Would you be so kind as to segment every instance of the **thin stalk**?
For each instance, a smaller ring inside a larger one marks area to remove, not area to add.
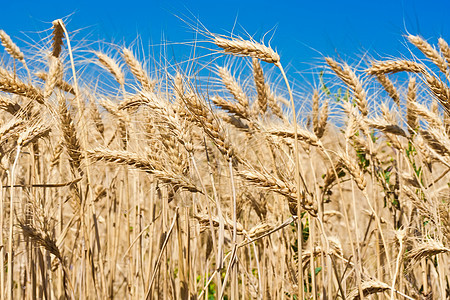
[[[9,211],[10,217],[9,231],[8,252],[8,285],[7,283],[8,291],[8,299],[11,300],[13,299],[13,283],[14,285],[13,276],[14,272],[13,271],[13,255],[14,257],[13,248],[13,231],[14,221],[13,223],[14,217],[14,193],[15,171],[19,158],[21,149],[19,144],[17,145],[16,154],[13,165],[11,169],[10,176],[10,183],[11,187],[10,194],[10,213]]]
[[[237,212],[236,193],[234,181],[233,172],[232,160],[230,157],[229,162],[230,180],[232,192],[233,210],[233,238],[232,236],[234,248],[235,247],[237,246]],[[237,263],[237,257],[232,262],[233,263],[232,268],[232,291],[233,299],[237,299],[238,297],[238,279],[237,266],[236,261]]]
[[[280,62],[275,64],[279,69],[284,79],[286,85],[288,89],[290,99],[292,114],[292,118],[294,129],[294,149],[295,173],[297,204],[297,214],[298,218],[297,227],[298,253],[298,289],[299,299],[304,299],[304,295],[303,282],[304,282],[302,266],[302,254],[303,242],[302,227],[301,216],[302,214],[300,188],[300,168],[299,159],[298,138],[297,125],[296,112],[295,105],[291,88],[289,82],[282,66]]]

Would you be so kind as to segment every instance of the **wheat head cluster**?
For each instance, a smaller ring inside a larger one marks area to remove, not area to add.
[[[182,66],[144,56],[131,46],[112,45],[108,51],[96,51],[75,41],[74,33],[58,18],[44,38],[28,49],[20,49],[8,34],[0,30],[2,58],[0,62],[0,229],[0,299],[425,299],[447,299],[450,295],[450,67],[450,48],[443,38],[434,46],[420,36],[408,35],[413,58],[379,60],[364,58],[354,67],[339,59],[327,57],[322,60],[319,80],[307,91],[297,92],[290,74],[285,72],[280,55],[271,47],[254,40],[206,33],[205,42],[209,59],[206,63],[194,57]],[[209,72],[205,78],[198,70]]]

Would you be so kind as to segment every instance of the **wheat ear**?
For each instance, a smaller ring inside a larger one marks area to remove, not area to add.
[[[66,104],[66,100],[60,95],[58,96],[59,110],[59,114],[60,122],[62,130],[64,142],[69,157],[69,161],[72,171],[75,176],[78,176],[77,172],[83,177],[83,171],[81,168],[81,162],[83,157],[79,140],[76,134],[76,129],[72,118]]]
[[[252,62],[253,66],[253,71],[254,79],[258,98],[258,105],[259,109],[262,113],[263,114],[266,112],[268,104],[268,99],[266,86],[264,76],[263,70],[259,61],[257,58],[253,58]]]
[[[425,76],[427,85],[431,91],[432,93],[438,100],[445,109],[448,115],[449,113],[450,115],[450,90],[446,84],[439,79],[427,73]]]
[[[62,49],[64,35],[63,22],[61,19],[57,19],[52,22],[53,26],[52,39],[53,43],[52,44],[52,56],[57,57],[59,57],[60,54]]]
[[[378,81],[379,81],[388,94],[394,101],[399,108],[400,106],[400,97],[397,90],[390,79],[385,75],[383,74],[377,74],[376,76]]]
[[[31,85],[26,84],[13,76],[9,72],[4,69],[0,67],[0,90],[6,92],[15,94],[20,95],[39,102],[40,104],[44,104],[44,96],[42,92],[37,88]]]
[[[233,76],[227,68],[221,67],[217,67],[218,74],[221,78],[222,82],[235,99],[242,107],[247,108],[249,104],[249,103],[248,99],[241,86]]]
[[[150,79],[147,73],[139,62],[134,55],[132,51],[126,48],[122,49],[124,59],[126,63],[130,69],[135,78],[140,82],[144,90],[152,92],[153,91],[155,84],[155,82]]]
[[[369,75],[388,74],[392,74],[400,72],[404,72],[421,73],[425,71],[425,67],[421,64],[413,61],[403,60],[390,60],[392,61],[373,62],[371,67],[366,70]]]
[[[364,90],[360,81],[356,75],[350,68],[346,63],[342,68],[336,61],[334,61],[331,57],[324,58],[328,64],[331,68],[342,81],[351,88],[355,96],[355,100],[362,115],[365,116],[368,114],[366,95]]]
[[[443,38],[439,38],[438,43],[440,50],[447,63],[447,67],[450,63],[450,48],[448,44]]]
[[[54,88],[58,82],[62,82],[63,72],[63,67],[61,62],[58,58],[54,56],[50,56],[49,59],[49,69],[46,82],[45,82],[43,95],[45,99],[49,97],[53,92]]]
[[[252,41],[245,40],[238,38],[227,39],[222,37],[216,36],[213,41],[217,46],[221,48],[227,53],[240,56],[247,56],[260,59],[266,62],[276,64],[280,62],[280,57],[276,51],[271,48],[259,43]]]
[[[125,84],[125,78],[121,68],[120,67],[115,60],[110,57],[107,55],[101,52],[95,51],[96,56],[98,57],[99,61],[103,67],[107,69],[115,78],[118,83],[122,86]]]
[[[0,39],[2,43],[2,45],[5,49],[11,56],[12,57],[18,60],[23,62],[24,60],[24,56],[23,52],[21,52],[20,48],[14,43],[10,37],[5,31],[1,30],[0,31]]]
[[[448,65],[445,59],[441,56],[437,50],[433,47],[425,40],[419,36],[417,36],[409,35],[408,38],[411,43],[415,46],[439,68],[441,72],[442,72],[447,75],[448,73]]]
[[[417,130],[419,124],[418,122],[417,115],[412,107],[413,103],[417,102],[416,101],[417,92],[416,81],[415,77],[410,77],[409,80],[408,84],[408,88],[406,102],[406,108],[407,110],[406,115],[406,119],[408,127],[408,130],[411,135]]]

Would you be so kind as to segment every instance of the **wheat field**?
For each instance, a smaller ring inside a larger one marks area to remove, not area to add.
[[[3,49],[0,70],[0,190],[2,202],[0,216],[0,299],[415,299],[446,299],[450,298],[450,48],[443,38],[434,46],[420,36],[406,36],[417,55],[407,59],[374,60],[366,58],[354,67],[336,58],[323,57],[315,86],[301,93],[292,84],[292,74],[283,68],[283,58],[271,47],[254,40],[205,32],[203,48],[209,50],[207,63],[194,57],[185,65],[155,63],[131,46],[103,45],[99,52],[76,41],[73,30],[57,19],[42,40],[22,50],[6,32],[0,31]],[[209,72],[207,77],[200,76],[199,69]]]

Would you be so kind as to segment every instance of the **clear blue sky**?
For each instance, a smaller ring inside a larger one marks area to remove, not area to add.
[[[435,43],[438,37],[443,37],[450,42],[450,1],[389,0],[373,1],[366,0],[352,1],[252,1],[239,0],[217,1],[164,1],[160,0],[146,1],[123,0],[119,1],[63,1],[9,0],[2,3],[2,14],[0,20],[0,27],[15,39],[20,38],[27,40],[25,33],[36,39],[39,36],[33,33],[50,28],[52,20],[69,16],[67,26],[71,30],[85,28],[82,32],[89,35],[90,40],[99,38],[108,42],[131,43],[139,34],[144,45],[160,43],[163,35],[168,41],[193,41],[193,32],[174,15],[184,16],[191,19],[197,18],[211,31],[217,33],[225,33],[232,30],[235,23],[237,32],[244,33],[243,28],[258,40],[267,32],[274,29],[266,39],[273,33],[271,44],[280,53],[285,65],[290,63],[294,70],[303,71],[308,69],[311,63],[318,62],[323,55],[347,57],[356,57],[367,51],[373,55],[380,54],[380,56],[406,54],[403,35],[407,32],[419,34]]]

